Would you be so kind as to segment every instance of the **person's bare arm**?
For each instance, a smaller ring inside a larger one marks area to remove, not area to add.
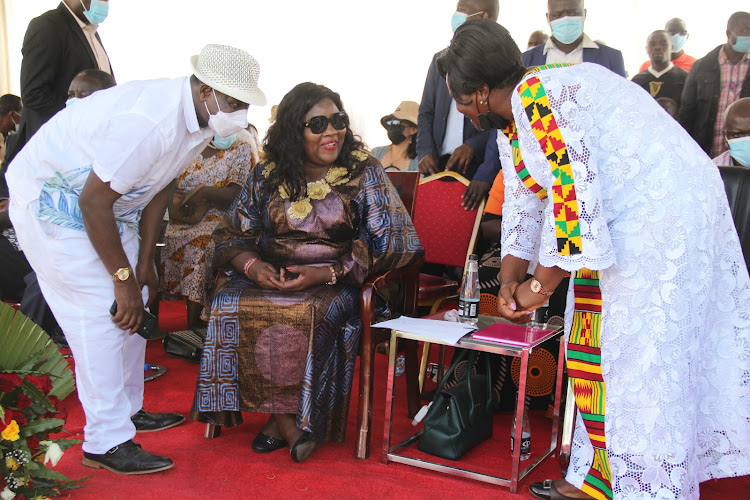
[[[127,256],[123,248],[119,232],[113,212],[113,205],[121,195],[109,187],[109,183],[103,182],[92,170],[78,200],[87,234],[94,248],[109,274],[114,274],[118,269],[130,266]],[[112,320],[121,328],[129,330],[131,334],[135,333],[141,324],[143,309],[143,303],[137,279],[134,272],[129,279],[123,282],[114,281],[114,293],[118,305],[117,313]]]
[[[150,306],[155,298],[158,291],[158,274],[155,268],[155,251],[161,229],[163,219],[172,189],[176,181],[173,181],[153,198],[143,210],[139,226],[139,232],[141,239],[138,262],[136,268],[136,274],[140,287],[148,286],[149,292],[149,297],[146,307]]]

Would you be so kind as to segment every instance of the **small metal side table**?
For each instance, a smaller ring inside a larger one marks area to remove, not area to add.
[[[515,446],[512,455],[512,465],[510,478],[495,476],[401,455],[397,452],[416,442],[422,434],[422,430],[395,445],[391,446],[394,389],[395,385],[395,373],[396,349],[389,349],[389,365],[385,409],[382,463],[395,462],[456,476],[509,487],[511,493],[517,493],[518,483],[522,479],[557,449],[564,360],[564,342],[560,342],[555,388],[555,398],[550,447],[536,456],[532,453],[531,463],[521,472],[520,467],[520,446]],[[528,372],[529,356],[534,349],[547,340],[562,336],[563,327],[556,327],[550,333],[524,348],[495,342],[474,340],[468,335],[461,339],[455,347],[516,357],[520,358],[520,374],[516,418],[516,422],[522,422],[525,409],[525,401]],[[392,329],[391,344],[395,346],[398,338],[403,338],[433,343],[443,346],[450,345],[439,339]],[[492,324],[507,321],[501,318],[480,315],[478,329],[484,328]],[[516,425],[514,441],[520,444],[522,437],[522,425]],[[543,324],[530,324],[536,327],[549,327]]]

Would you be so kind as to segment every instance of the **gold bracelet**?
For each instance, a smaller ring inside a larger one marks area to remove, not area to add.
[[[335,285],[337,282],[337,277],[333,266],[331,265],[328,266],[331,272],[332,276],[331,281],[330,281],[325,284],[330,285]]]

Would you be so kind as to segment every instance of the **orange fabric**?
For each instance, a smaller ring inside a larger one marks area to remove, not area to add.
[[[683,51],[682,55],[671,61],[674,65],[689,72],[693,64],[696,60],[696,58],[687,54],[687,53]],[[646,61],[640,66],[639,72],[645,71],[650,65],[650,61]]]
[[[501,170],[496,177],[490,190],[487,202],[485,206],[484,213],[487,213],[500,216],[502,215],[502,207],[504,200],[504,178],[503,173]]]

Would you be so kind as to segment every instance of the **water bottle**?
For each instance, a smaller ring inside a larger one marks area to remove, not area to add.
[[[478,255],[472,254],[469,258],[459,296],[459,320],[464,323],[470,324],[476,326],[478,321],[478,310],[480,299],[479,281],[478,272]]]
[[[524,411],[522,426],[522,437],[520,453],[520,461],[528,460],[531,455],[530,451],[531,445],[531,440],[530,425],[528,419],[528,412]],[[516,427],[516,413],[514,409],[514,415],[513,424],[511,428],[511,453],[514,449],[514,442]],[[517,402],[516,404],[516,410],[517,408]]]

